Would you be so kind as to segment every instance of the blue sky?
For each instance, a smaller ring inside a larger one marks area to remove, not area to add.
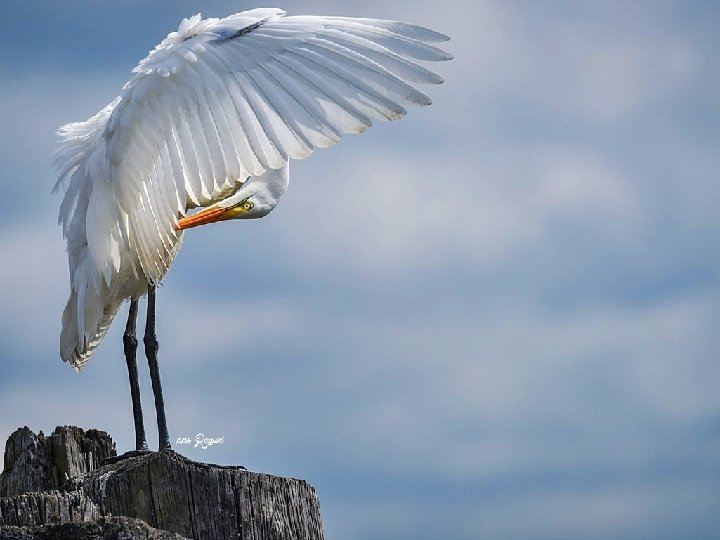
[[[712,2],[498,1],[390,1],[295,1],[281,6],[289,12],[384,17],[419,23],[451,35],[452,62],[435,66],[448,82],[430,90],[435,104],[292,165],[291,187],[276,210],[264,220],[220,224],[188,231],[182,251],[157,296],[161,361],[171,436],[222,435],[225,443],[205,450],[177,448],[191,458],[308,479],[320,495],[329,540],[714,538],[720,536],[720,364],[717,360],[720,288],[718,284],[720,83],[718,72],[720,9]],[[59,317],[69,292],[64,245],[55,221],[59,199],[51,195],[53,131],[62,122],[85,119],[114,98],[138,60],[188,15],[222,16],[254,6],[249,2],[6,1],[1,8],[6,23],[0,36],[0,164],[0,251],[5,254],[0,270],[0,440],[21,425],[48,432],[61,423],[106,429],[124,452],[134,443],[119,320],[80,376],[58,359]],[[143,367],[141,386],[151,444],[156,444],[149,379]]]

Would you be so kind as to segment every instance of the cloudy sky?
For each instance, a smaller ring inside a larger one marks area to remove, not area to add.
[[[307,0],[280,5],[289,12],[395,18],[429,26],[454,37],[446,47],[457,59],[435,67],[448,81],[431,91],[435,104],[294,164],[290,191],[267,219],[193,229],[157,297],[161,364],[171,438],[203,434],[225,438],[223,444],[205,450],[175,447],[192,458],[307,479],[319,490],[328,540],[602,539],[701,539],[720,536],[720,361],[719,205],[720,77],[718,70],[720,7],[704,1],[337,1]],[[64,244],[55,218],[60,199],[51,195],[54,130],[60,123],[87,118],[115,97],[137,61],[187,15],[222,16],[256,6],[245,1],[3,1],[0,40],[0,181],[4,192],[0,200],[0,441],[22,424],[46,432],[63,423],[108,430],[123,452],[134,445],[132,419],[119,320],[80,376],[58,359],[59,318],[69,290]],[[147,368],[141,379],[150,443],[157,444]]]

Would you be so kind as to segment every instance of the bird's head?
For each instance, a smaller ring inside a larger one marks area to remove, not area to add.
[[[270,170],[261,176],[251,177],[231,196],[192,215],[180,219],[177,224],[177,228],[181,230],[215,222],[233,219],[254,219],[263,217],[273,210],[286,190],[289,182],[289,169],[287,163],[283,168],[276,170]]]

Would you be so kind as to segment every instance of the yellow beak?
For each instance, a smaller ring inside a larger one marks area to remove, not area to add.
[[[232,216],[233,212],[229,209],[217,207],[214,208],[210,207],[202,210],[190,216],[184,217],[179,220],[176,227],[178,230],[182,230],[206,224],[212,223],[226,219]]]

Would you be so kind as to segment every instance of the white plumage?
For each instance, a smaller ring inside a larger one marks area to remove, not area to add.
[[[59,177],[55,189],[65,189],[58,218],[67,241],[71,293],[62,318],[61,357],[79,371],[96,348],[125,299],[140,297],[165,276],[183,240],[179,224],[190,208],[207,207],[224,215],[217,219],[262,217],[272,209],[287,186],[289,158],[305,159],[314,148],[331,146],[339,141],[342,134],[364,132],[376,120],[395,120],[406,114],[405,106],[430,105],[430,99],[413,85],[441,83],[442,78],[416,62],[447,60],[452,57],[429,43],[445,41],[448,37],[421,27],[393,21],[337,17],[287,16],[280,9],[255,9],[220,19],[201,19],[200,14],[185,20],[139,63],[119,97],[86,122],[68,124],[59,128],[60,146],[56,159]]]

